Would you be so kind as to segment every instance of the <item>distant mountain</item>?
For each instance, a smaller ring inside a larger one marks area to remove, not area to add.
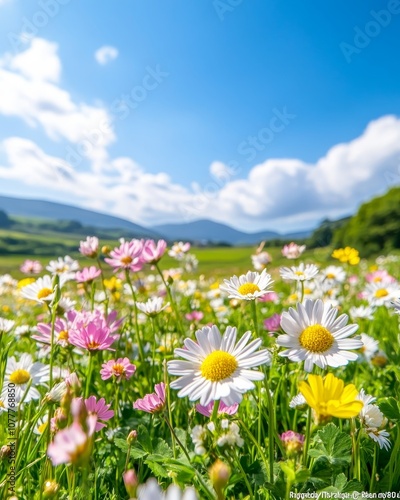
[[[0,209],[12,216],[33,217],[44,219],[66,221],[76,221],[85,226],[100,228],[125,229],[132,233],[132,237],[160,238],[161,236],[154,231],[120,218],[76,207],[47,201],[22,199],[0,196]]]
[[[169,224],[153,226],[152,229],[164,235],[168,240],[187,240],[201,242],[225,243],[233,245],[258,244],[261,240],[305,238],[311,234],[311,231],[300,232],[293,234],[283,235],[273,231],[264,231],[253,233],[248,233],[237,230],[227,225],[207,220],[200,220],[181,224]]]

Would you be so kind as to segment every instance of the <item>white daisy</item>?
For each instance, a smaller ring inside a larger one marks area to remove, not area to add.
[[[326,281],[341,283],[345,281],[346,277],[346,274],[343,268],[339,266],[332,266],[334,265],[328,267],[322,271],[323,276]]]
[[[48,274],[44,276],[39,278],[34,282],[26,286],[21,289],[21,295],[25,298],[41,303],[49,302],[54,299],[53,280]]]
[[[48,266],[46,268],[52,275],[57,274],[64,277],[64,281],[71,280],[75,278],[76,271],[79,270],[79,263],[68,255],[63,258],[59,256],[58,260],[54,260],[50,261]]]
[[[305,361],[304,367],[307,372],[311,372],[314,364],[322,368],[329,366],[335,367],[347,365],[349,360],[356,360],[359,356],[347,349],[360,349],[363,345],[361,340],[357,338],[347,339],[358,329],[358,325],[353,324],[347,325],[348,316],[344,314],[337,318],[338,310],[320,300],[315,301],[307,299],[304,305],[297,303],[297,310],[290,308],[288,312],[282,312],[281,327],[287,334],[278,336],[277,341],[278,346],[288,347],[285,351],[279,353],[280,356],[287,357],[292,361],[298,362]]]
[[[192,245],[188,242],[184,243],[181,241],[182,242],[178,242],[174,243],[168,253],[168,255],[178,260],[183,260],[184,256],[189,250],[191,246]]]
[[[236,345],[237,328],[228,326],[223,336],[216,326],[202,328],[196,332],[197,343],[187,338],[184,342],[185,348],[179,348],[175,350],[175,354],[185,359],[168,361],[168,373],[181,377],[171,383],[169,387],[180,390],[177,396],[182,397],[188,396],[190,401],[200,400],[200,405],[207,406],[211,401],[220,400],[228,405],[241,402],[243,393],[255,388],[253,380],[260,380],[264,379],[264,374],[250,369],[265,364],[270,364],[272,356],[268,350],[255,351],[261,346],[261,338],[248,343],[251,337],[251,331],[246,332]]]
[[[394,307],[395,311],[395,313],[400,314],[400,299],[395,299],[397,300],[392,301],[392,306]]]
[[[389,306],[391,301],[399,296],[400,292],[397,284],[391,283],[385,282],[387,283],[369,283],[364,291],[364,295],[366,300],[373,306],[380,306],[384,305]]]
[[[163,493],[158,484],[156,478],[149,478],[145,484],[138,487],[138,500],[197,500],[198,498],[196,493],[194,489],[190,487],[186,488],[184,492],[175,484],[170,485],[167,491]]]
[[[299,266],[293,266],[289,268],[288,267],[284,267],[280,269],[280,274],[282,278],[287,280],[294,281],[307,281],[313,279],[317,275],[319,271],[317,267],[313,264],[309,264],[305,265],[305,264],[301,262]]]
[[[8,320],[4,318],[0,317],[0,335],[7,333],[9,333],[12,329],[14,327],[15,323],[13,320]]]
[[[303,394],[300,393],[295,396],[292,399],[289,404],[289,407],[293,409],[300,408],[306,405],[307,403],[305,397],[304,398]]]
[[[367,429],[367,433],[370,438],[372,439],[379,445],[380,449],[384,449],[389,450],[391,446],[391,441],[387,438],[390,436],[388,432],[384,430],[381,430]]]
[[[253,300],[266,294],[273,282],[271,275],[267,273],[265,269],[261,273],[249,271],[245,274],[238,277],[235,275],[228,280],[224,279],[224,285],[220,285],[220,289],[228,294],[228,298],[233,298],[249,300]]]
[[[360,305],[362,306],[356,307],[354,306],[350,308],[350,316],[354,319],[359,319],[357,318],[372,320],[375,312],[375,308],[368,306]]]
[[[140,302],[136,302],[137,308],[144,313],[149,316],[154,316],[158,315],[161,311],[165,310],[169,305],[169,303],[163,305],[163,297],[151,297],[145,303]]]
[[[362,355],[358,356],[361,358],[364,357],[369,361],[379,349],[379,342],[365,333],[361,333],[361,341],[363,342],[363,346],[361,348]]]
[[[31,384],[23,402],[40,399],[40,394],[36,387],[38,385],[42,385],[49,380],[50,369],[48,365],[44,365],[38,362],[33,362],[32,358],[28,353],[23,353],[18,361],[13,357],[8,357],[4,382],[4,387],[13,388],[15,389],[15,398],[18,403],[25,393],[29,384]]]

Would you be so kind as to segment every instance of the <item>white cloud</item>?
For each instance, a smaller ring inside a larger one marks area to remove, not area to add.
[[[99,163],[106,160],[108,155],[106,149],[116,138],[111,128],[112,119],[104,108],[74,101],[71,94],[57,85],[61,71],[61,62],[57,53],[57,45],[44,39],[34,38],[26,50],[17,55],[6,54],[0,64],[0,86],[1,90],[0,113],[7,116],[19,117],[31,127],[41,126],[49,138],[55,141],[65,140],[71,143],[79,145],[79,154]],[[88,137],[92,138],[90,142],[95,142],[96,147],[88,147]]]
[[[376,194],[385,191],[390,183],[400,182],[400,117],[385,116],[369,123],[364,132],[354,140],[334,146],[317,162],[310,164],[298,159],[272,159],[254,166],[244,179],[240,170],[215,161],[210,166],[210,180],[203,186],[194,183],[190,189],[176,183],[165,173],[151,174],[128,157],[110,158],[108,148],[116,138],[110,127],[111,119],[104,107],[75,101],[70,93],[59,85],[62,69],[56,45],[43,39],[33,39],[25,51],[17,55],[6,55],[0,62],[0,114],[19,118],[29,125],[40,129],[64,151],[66,143],[74,153],[55,156],[44,151],[41,146],[26,138],[10,137],[0,142],[4,162],[0,167],[0,179],[16,181],[26,186],[49,189],[49,198],[57,199],[60,194],[68,195],[73,203],[120,216],[146,225],[209,218],[230,224],[248,231],[269,228],[283,231],[310,227],[326,216],[337,217],[352,212],[358,204]],[[75,153],[85,157],[89,163],[85,170],[74,159]],[[97,145],[88,149],[83,147],[88,136]],[[101,126],[104,132],[97,133]]]
[[[95,58],[97,62],[101,65],[105,65],[109,63],[113,60],[117,58],[119,53],[117,49],[115,47],[111,46],[101,46],[95,53]]]

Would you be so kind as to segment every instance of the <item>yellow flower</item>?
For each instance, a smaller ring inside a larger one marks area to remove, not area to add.
[[[299,389],[305,398],[308,404],[315,412],[318,421],[330,416],[341,418],[350,418],[355,417],[359,413],[363,406],[362,401],[356,399],[358,395],[358,391],[353,384],[345,386],[343,380],[336,378],[330,372],[324,379],[319,375],[309,375],[308,382],[302,381],[299,384]]]
[[[35,282],[35,278],[29,277],[28,278],[24,278],[19,281],[17,286],[18,286],[19,290],[20,289],[26,286]]]
[[[343,263],[347,263],[351,265],[357,265],[360,261],[359,253],[356,249],[349,247],[344,247],[346,248],[342,248],[334,250],[332,254],[332,257],[339,260],[339,261]]]

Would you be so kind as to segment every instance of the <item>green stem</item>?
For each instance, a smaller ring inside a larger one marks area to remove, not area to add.
[[[139,352],[141,360],[144,361],[145,357],[139,328],[138,319],[137,297],[133,286],[129,275],[129,270],[127,269],[125,270],[126,280],[130,288],[134,303],[134,312],[135,328],[138,345]]]
[[[211,420],[214,422],[216,422],[218,417],[218,412],[220,404],[220,401],[215,399],[213,409],[211,417]]]
[[[106,318],[108,314],[108,297],[106,288],[104,282],[104,275],[102,267],[100,258],[98,256],[97,261],[97,263],[99,268],[101,272],[101,282],[103,291],[105,296],[104,306],[105,312],[104,310],[105,316]]]
[[[306,435],[305,442],[303,450],[303,464],[306,468],[307,467],[307,463],[308,451],[310,442],[311,426],[312,414],[312,410],[310,406],[307,413],[307,418]]]
[[[245,483],[249,493],[250,497],[251,500],[255,499],[254,498],[253,492],[250,484],[248,480],[247,475],[243,468],[241,464],[239,455],[237,453],[236,455],[236,461],[238,466],[240,470]]]
[[[377,469],[378,451],[379,453],[378,445],[375,443],[374,447],[373,464],[372,468],[370,485],[369,492],[373,493],[372,492],[374,491],[376,474]]]
[[[156,263],[155,266],[159,274],[166,289],[170,303],[175,315],[177,323],[178,326],[181,334],[184,336],[185,332],[176,302],[171,292],[170,286],[169,285],[166,281],[160,268],[158,263]]]
[[[86,382],[85,391],[85,399],[89,397],[90,385],[92,376],[93,366],[93,354],[90,350],[89,352],[89,362],[88,366]]]
[[[269,460],[269,465],[270,481],[273,485],[274,481],[273,467],[274,463],[274,437],[275,439],[274,432],[274,411],[273,404],[270,391],[267,377],[265,377],[265,386],[267,394],[268,410],[268,438]]]
[[[269,465],[264,453],[263,452],[260,445],[251,432],[240,418],[237,420],[241,426],[245,431],[249,437],[250,439],[256,447],[260,456],[263,461],[267,471],[268,469],[269,471]]]
[[[257,310],[256,299],[255,299],[251,301],[252,307],[252,314],[253,322],[255,333],[255,334],[258,338],[258,325]]]

